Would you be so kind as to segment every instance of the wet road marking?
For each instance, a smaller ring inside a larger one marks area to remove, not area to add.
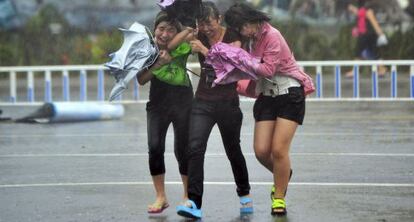
[[[152,185],[152,182],[148,181],[149,182],[107,182],[85,183],[44,183],[22,184],[4,184],[0,185],[0,188],[22,188],[45,187],[54,187],[77,186],[129,186],[133,185],[136,186],[148,185]],[[288,186],[319,186],[342,187],[407,187],[409,188],[414,187],[414,183],[338,183],[316,182],[290,182]],[[236,184],[233,182],[214,182],[208,181],[203,183],[206,185],[221,186],[233,186]],[[263,186],[271,186],[274,182],[250,182],[250,185]],[[178,181],[166,181],[165,184],[168,185],[182,185],[182,182]]]
[[[149,155],[146,153],[103,153],[99,154],[93,153],[83,153],[79,154],[18,154],[0,155],[0,158],[41,158],[62,157],[146,157]],[[321,152],[313,153],[293,152],[289,155],[296,156],[363,156],[386,157],[414,157],[414,154],[410,153],[337,153],[331,152],[327,153]],[[226,157],[226,153],[206,153],[206,157]],[[245,156],[255,156],[255,153],[244,153]],[[165,153],[164,156],[174,156],[174,153]]]
[[[120,137],[118,138],[126,137],[147,136],[146,133],[91,133],[84,133],[82,134],[23,134],[25,135],[18,134],[4,135],[0,135],[0,138],[34,138],[38,137],[42,138],[47,137]],[[350,132],[325,132],[307,133],[303,133],[299,132],[295,135],[302,136],[358,136],[362,137],[371,136],[379,137],[384,136],[414,136],[414,132],[395,133],[372,133]],[[253,136],[253,133],[241,133],[241,136]],[[218,133],[211,133],[210,136],[222,136]],[[173,138],[173,135],[169,134],[167,137]]]

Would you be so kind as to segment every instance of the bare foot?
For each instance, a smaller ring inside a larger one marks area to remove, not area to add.
[[[163,210],[169,207],[168,201],[165,199],[160,199],[156,198],[158,199],[152,204],[148,205],[147,213],[148,212],[153,214],[162,213]]]

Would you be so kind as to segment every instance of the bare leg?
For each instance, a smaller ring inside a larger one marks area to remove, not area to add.
[[[153,183],[156,193],[156,199],[154,203],[148,206],[148,210],[151,211],[153,211],[161,207],[168,202],[166,197],[165,190],[165,182],[164,184],[165,179],[165,175],[163,174],[160,175],[152,176]]]
[[[260,121],[255,123],[254,140],[254,149],[256,157],[261,164],[271,172],[273,172],[273,167],[274,169],[273,163],[274,163],[272,155],[272,141],[273,133],[275,126],[275,121]]]
[[[352,69],[350,70],[345,73],[345,77],[348,78],[352,78],[354,75],[354,68],[350,68]],[[361,60],[363,59],[358,57],[353,60]]]
[[[298,125],[297,123],[286,119],[281,118],[277,118],[277,119],[273,136],[272,145],[273,166],[274,166],[273,170],[274,180],[276,191],[273,197],[280,199],[284,199],[285,191],[287,188],[289,180],[291,166],[290,165],[289,151],[292,140]]]
[[[184,175],[181,175],[182,180],[183,184],[183,192],[184,190],[183,197],[183,202],[185,203],[188,199],[188,176]]]
[[[378,76],[380,77],[384,77],[386,74],[388,70],[387,67],[386,67],[383,65],[379,65],[378,68]]]

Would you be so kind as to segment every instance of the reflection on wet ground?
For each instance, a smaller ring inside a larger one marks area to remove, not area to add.
[[[379,102],[308,102],[304,125],[300,127],[292,144],[291,157],[294,172],[286,199],[288,214],[284,217],[271,217],[269,194],[272,182],[271,175],[257,161],[252,150],[254,121],[251,112],[253,103],[244,101],[241,105],[244,115],[241,141],[248,167],[255,213],[251,215],[240,215],[238,199],[230,166],[223,149],[219,131],[215,128],[210,136],[205,162],[205,185],[203,203],[203,221],[245,222],[368,221],[414,221],[414,145],[414,103],[399,101]],[[167,167],[166,180],[166,193],[171,206],[159,215],[148,215],[145,208],[155,199],[147,164],[147,146],[145,104],[131,104],[126,106],[126,115],[121,121],[110,121],[55,124],[19,124],[8,122],[0,122],[0,221],[150,221],[154,222],[189,221],[176,214],[175,207],[181,202],[182,190],[177,164],[172,150],[173,138],[172,129],[168,133],[165,159]],[[8,107],[1,107],[4,116],[16,117],[32,111],[35,107]]]

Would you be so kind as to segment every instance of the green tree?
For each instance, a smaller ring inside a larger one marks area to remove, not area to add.
[[[116,31],[103,32],[98,34],[93,42],[91,49],[92,58],[92,62],[96,64],[97,63],[102,63],[107,62],[110,58],[109,59],[109,54],[118,50],[121,46],[123,39],[123,37],[121,31]]]
[[[334,53],[333,58],[336,60],[349,60],[355,58],[354,54],[356,42],[356,38],[352,37],[351,35],[352,25],[345,25],[341,27],[337,36],[332,42],[330,46],[330,48],[334,49]]]
[[[20,38],[18,34],[14,32],[0,32],[0,66],[12,66],[19,65],[21,56],[21,49],[20,51],[18,47],[16,47],[20,41]]]
[[[67,40],[70,36],[69,30],[69,25],[59,11],[52,5],[48,4],[43,7],[36,16],[33,16],[26,24],[23,30],[23,38],[20,44],[20,48],[24,53],[24,65],[45,65],[60,64],[62,56],[69,46]]]

